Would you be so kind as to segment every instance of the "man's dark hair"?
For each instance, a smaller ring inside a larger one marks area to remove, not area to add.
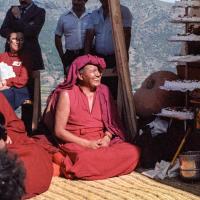
[[[21,200],[22,197],[25,193],[25,188],[24,183],[25,173],[24,168],[22,164],[19,160],[17,156],[11,153],[4,149],[5,150],[0,150],[0,199],[3,200]]]

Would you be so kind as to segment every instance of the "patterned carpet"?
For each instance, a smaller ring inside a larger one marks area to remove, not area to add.
[[[48,191],[32,199],[33,200],[200,200],[200,197],[184,191],[163,184],[155,181],[144,176],[136,172],[124,176],[112,178],[106,180],[90,181],[72,181],[57,177],[53,179],[52,183]]]

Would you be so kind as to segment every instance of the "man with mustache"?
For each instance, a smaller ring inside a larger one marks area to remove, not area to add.
[[[44,65],[41,52],[40,46],[38,40],[39,34],[42,28],[45,21],[45,11],[43,8],[39,8],[32,0],[19,0],[20,5],[18,6],[11,6],[11,7],[8,11],[2,25],[0,29],[0,35],[5,38],[7,38],[10,33],[13,32],[23,32],[25,41],[24,45],[24,49],[30,56],[32,61],[30,66],[31,70],[39,70],[44,69]]]
[[[66,74],[68,66],[73,62],[73,60],[79,56],[84,54],[84,47],[85,33],[88,26],[90,13],[86,10],[85,5],[87,1],[88,0],[72,0],[72,8],[64,13],[59,19],[57,25],[57,27],[55,33],[55,45],[56,47],[62,62],[64,70],[65,75]],[[65,40],[65,51],[64,53],[62,42],[62,36],[64,36]]]

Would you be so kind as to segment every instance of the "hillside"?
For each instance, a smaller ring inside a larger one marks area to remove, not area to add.
[[[166,61],[168,56],[176,51],[175,45],[168,43],[166,39],[178,29],[168,22],[170,17],[171,4],[162,2],[158,0],[121,0],[122,4],[127,5],[133,14],[133,18],[132,36],[130,52],[130,65],[131,75],[133,83],[133,88],[137,87],[146,76],[154,71],[161,69],[172,69],[170,65]],[[43,56],[46,68],[46,70],[43,74],[43,85],[55,85],[55,80],[59,79],[62,69],[60,61],[54,45],[54,32],[58,18],[66,8],[70,7],[70,0],[34,0],[38,5],[45,8],[47,13],[45,24],[40,35],[40,41],[43,52]],[[0,0],[0,22],[1,24],[7,9],[12,5],[18,4],[18,0]],[[92,9],[99,7],[99,0],[89,0],[86,6]],[[1,37],[0,44],[1,51],[3,51],[3,46],[4,42]]]

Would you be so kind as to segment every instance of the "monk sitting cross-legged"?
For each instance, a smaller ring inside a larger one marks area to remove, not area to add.
[[[57,87],[49,97],[46,112],[44,117],[44,121],[47,126],[55,135],[58,140],[61,152],[64,152],[64,156],[60,166],[61,166],[61,170],[65,177],[71,179],[77,179],[92,180],[103,179],[130,173],[134,170],[139,160],[140,152],[137,147],[124,141],[125,136],[118,119],[116,109],[111,97],[108,89],[105,85],[101,84],[102,73],[106,66],[104,60],[96,56],[88,55],[84,55],[76,59],[69,68],[69,71],[65,81]]]

